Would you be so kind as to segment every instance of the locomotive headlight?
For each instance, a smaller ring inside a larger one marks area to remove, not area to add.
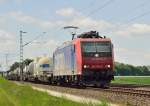
[[[99,54],[95,54],[95,57],[99,57]]]
[[[82,66],[85,68],[89,68],[91,66],[87,65]]]
[[[110,65],[107,65],[108,68],[110,68]]]
[[[87,68],[87,65],[84,65],[84,68]]]

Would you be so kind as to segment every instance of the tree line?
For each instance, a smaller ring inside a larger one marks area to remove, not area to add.
[[[23,68],[28,65],[34,60],[30,59],[25,59],[23,62],[23,64],[19,62],[15,62],[11,65],[9,70],[7,71],[13,71],[17,68],[20,67],[24,67]],[[22,66],[22,65],[23,65],[24,66]]]
[[[115,75],[118,76],[150,76],[150,66],[135,66],[127,64],[116,62],[115,63]]]

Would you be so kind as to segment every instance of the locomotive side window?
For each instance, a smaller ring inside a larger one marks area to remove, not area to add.
[[[112,52],[111,54],[111,43],[109,42],[82,42],[81,46],[82,44],[81,48],[82,46],[82,55],[86,57],[94,57],[96,53],[97,54],[98,54],[99,57],[106,57],[111,56]]]

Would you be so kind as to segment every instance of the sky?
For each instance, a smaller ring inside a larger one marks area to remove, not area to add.
[[[65,41],[71,40],[70,34],[68,30],[64,30],[63,27],[66,26],[71,25],[79,27],[77,34],[88,31],[95,30],[99,32],[101,36],[106,36],[112,39],[114,46],[115,61],[135,65],[150,65],[150,4],[150,0],[81,0],[20,0],[0,0],[0,64],[5,65],[6,63],[6,54],[8,54],[8,64],[11,65],[15,61],[19,61],[19,31],[22,30],[28,33],[23,34],[23,40],[24,44],[32,40],[36,37],[42,35],[30,44],[24,47],[24,58],[34,58],[38,56],[46,55],[51,57],[55,49]]]

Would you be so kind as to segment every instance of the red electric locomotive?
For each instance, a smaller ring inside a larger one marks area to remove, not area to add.
[[[80,35],[76,38],[71,41],[64,44],[60,47],[55,50],[53,57],[54,62],[53,81],[55,82],[64,83],[68,83],[82,85],[94,85],[104,87],[108,87],[110,83],[110,82],[114,77],[114,62],[113,45],[111,41],[111,39],[104,37],[99,36],[98,32],[94,31],[92,31],[90,32],[84,33]]]

